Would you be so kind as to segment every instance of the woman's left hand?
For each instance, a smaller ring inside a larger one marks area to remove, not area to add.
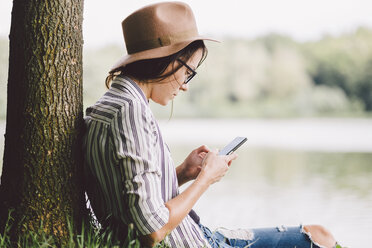
[[[210,150],[207,146],[203,145],[192,151],[187,157],[181,165],[176,168],[177,175],[179,186],[191,180],[194,180],[199,174],[201,170],[202,166],[202,162],[206,155]]]

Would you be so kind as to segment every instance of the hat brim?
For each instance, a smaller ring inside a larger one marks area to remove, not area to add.
[[[217,42],[221,42],[220,41],[213,39],[201,36],[197,36],[189,39],[182,42],[170,45],[151,49],[135,53],[126,55],[120,58],[114,65],[111,69],[110,72],[111,72],[118,68],[123,67],[128,64],[141,60],[158,58],[168,56],[177,52],[181,50],[187,46],[194,41],[199,40],[205,40]]]

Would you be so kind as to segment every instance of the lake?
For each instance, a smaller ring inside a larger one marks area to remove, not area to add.
[[[190,151],[201,144],[205,144],[212,148],[221,148],[236,136],[245,136],[249,139],[237,152],[239,156],[233,163],[227,175],[219,182],[211,186],[194,208],[201,217],[202,223],[213,228],[219,227],[236,228],[262,227],[284,225],[321,224],[329,228],[341,244],[350,248],[361,248],[372,247],[372,120],[362,119],[295,119],[293,120],[175,120],[161,122],[163,133],[169,145],[176,163],[181,163]]]
[[[176,164],[181,163],[192,149],[204,144],[212,148],[221,148],[236,136],[245,136],[249,139],[237,152],[239,156],[233,163],[227,175],[219,182],[211,186],[198,202],[194,208],[201,217],[202,223],[213,228],[222,226],[229,228],[249,228],[284,225],[321,224],[330,229],[340,243],[350,248],[363,248],[371,246],[372,220],[372,119],[318,119],[256,120],[180,120],[160,121],[164,137],[170,148]],[[3,155],[4,135],[0,135],[0,151]],[[0,132],[4,133],[5,123],[0,121]],[[2,167],[2,155],[0,161]]]

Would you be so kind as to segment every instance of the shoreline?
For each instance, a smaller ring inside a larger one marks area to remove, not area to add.
[[[372,152],[372,119],[346,119],[340,118],[304,119],[219,119],[215,120],[205,119],[176,119],[168,121],[161,120],[159,123],[166,141],[170,144],[177,145],[198,145],[202,144],[211,145],[224,145],[237,136],[245,136],[249,139],[244,146],[250,146],[262,148],[287,149],[291,150],[312,151],[339,152]]]

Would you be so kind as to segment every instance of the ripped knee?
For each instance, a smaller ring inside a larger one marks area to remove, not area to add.
[[[314,244],[322,248],[334,248],[336,245],[336,241],[330,231],[327,230],[327,229],[320,225],[304,225],[302,228],[302,232],[306,234]]]

